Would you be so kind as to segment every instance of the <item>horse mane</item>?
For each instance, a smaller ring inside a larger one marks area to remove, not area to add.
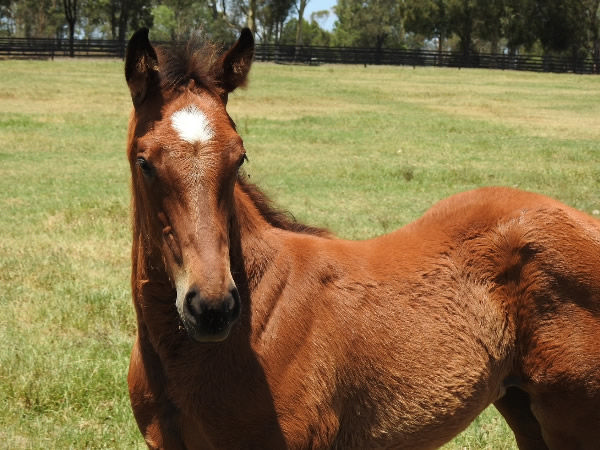
[[[249,182],[246,175],[240,174],[237,179],[237,183],[242,190],[250,199],[260,214],[271,226],[284,230],[300,233],[323,237],[332,237],[331,233],[326,229],[307,225],[297,222],[293,215],[289,212],[277,208],[264,192],[259,189],[255,184]]]
[[[162,89],[174,89],[186,85],[193,80],[198,85],[213,91],[217,86],[216,75],[218,68],[218,62],[222,52],[222,47],[210,41],[199,34],[193,34],[184,46],[176,42],[156,47],[159,64],[159,71]]]

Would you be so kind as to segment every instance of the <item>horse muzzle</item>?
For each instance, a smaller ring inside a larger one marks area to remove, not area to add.
[[[199,288],[192,286],[186,293],[181,306],[178,309],[181,319],[188,334],[192,339],[198,342],[220,342],[224,340],[229,336],[232,326],[240,316],[241,308],[241,304],[239,294],[237,288],[233,285],[227,294],[221,298],[217,298],[204,296]]]

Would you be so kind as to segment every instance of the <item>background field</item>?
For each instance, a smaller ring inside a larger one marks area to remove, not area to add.
[[[129,292],[129,193],[125,146],[126,125],[130,104],[119,61],[2,61],[0,67],[0,341],[0,448],[132,448],[143,446],[130,412],[126,386],[128,358],[135,327]],[[364,238],[383,233],[415,219],[435,201],[456,192],[484,185],[509,185],[545,193],[592,214],[600,215],[600,77],[469,70],[331,66],[299,67],[256,64],[249,89],[232,95],[229,108],[248,149],[250,177],[300,220],[327,227],[347,238]],[[511,433],[492,407],[446,448],[515,448]]]

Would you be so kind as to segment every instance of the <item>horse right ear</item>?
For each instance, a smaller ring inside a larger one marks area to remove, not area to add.
[[[151,89],[159,87],[158,64],[158,60],[156,52],[150,43],[148,36],[149,29],[143,28],[134,33],[128,44],[126,52],[125,73],[125,77],[130,90],[131,95],[134,106],[137,107],[143,103]]]
[[[216,77],[224,91],[224,99],[226,100],[227,94],[233,91],[238,87],[245,85],[255,52],[254,38],[252,33],[248,28],[244,28],[235,44],[223,55],[219,63],[219,70]]]

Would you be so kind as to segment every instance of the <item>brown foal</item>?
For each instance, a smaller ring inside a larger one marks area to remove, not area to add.
[[[129,123],[128,154],[132,174],[133,218],[132,289],[138,327],[128,377],[132,408],[148,447],[177,449],[436,448],[460,432],[489,404],[494,403],[510,425],[521,449],[592,449],[600,447],[600,228],[597,220],[547,197],[506,188],[485,188],[456,195],[437,203],[419,220],[380,238],[357,242],[336,238],[324,230],[300,225],[272,207],[267,198],[238,171],[247,154],[226,108],[228,94],[245,83],[254,54],[253,36],[247,29],[227,52],[220,54],[212,45],[192,41],[184,48],[153,48],[146,29],[134,34],[127,49],[125,72],[134,107]]]

